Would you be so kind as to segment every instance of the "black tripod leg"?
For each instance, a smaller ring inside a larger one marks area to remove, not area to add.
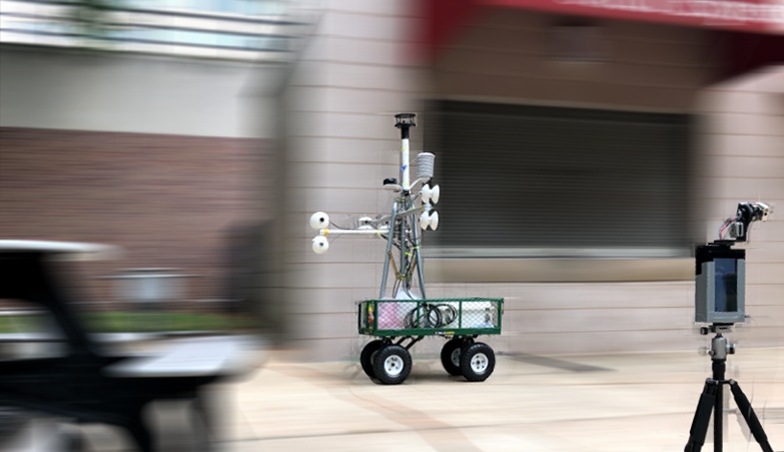
[[[709,379],[705,384],[703,392],[700,397],[695,413],[690,431],[689,441],[685,447],[684,452],[700,452],[704,444],[711,416],[716,400],[716,394],[717,388],[721,385]]]
[[[742,391],[737,382],[730,380],[730,387],[736,403],[740,411],[747,423],[755,439],[760,445],[763,451],[764,452],[774,452],[769,442],[766,434],[748,399]]]

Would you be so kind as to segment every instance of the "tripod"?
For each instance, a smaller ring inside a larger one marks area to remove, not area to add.
[[[710,329],[718,334],[711,340],[711,349],[709,353],[712,358],[712,378],[707,379],[697,407],[690,431],[690,438],[683,452],[700,452],[704,444],[712,411],[714,419],[714,452],[723,452],[723,388],[725,384],[729,386],[739,410],[749,427],[756,441],[764,452],[774,452],[759,420],[754,412],[748,399],[736,381],[725,379],[726,363],[726,354],[734,354],[735,346],[728,343],[726,338],[722,336],[721,329],[729,327],[714,325]],[[707,335],[707,327],[702,331]]]

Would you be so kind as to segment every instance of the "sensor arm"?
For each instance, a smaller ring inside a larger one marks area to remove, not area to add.
[[[339,235],[374,235],[387,234],[389,231],[388,227],[384,227],[376,229],[355,229],[351,230],[339,229],[318,229],[318,236]]]

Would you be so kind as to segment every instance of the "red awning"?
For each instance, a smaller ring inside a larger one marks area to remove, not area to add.
[[[632,20],[707,28],[726,29],[750,32],[784,34],[784,3],[777,0],[476,0],[484,6],[519,8],[565,14],[625,20]]]
[[[439,47],[446,45],[457,31],[468,24],[483,10],[489,8],[511,8],[554,13],[565,15],[658,23],[717,30],[727,37],[720,40],[728,43],[727,75],[734,74],[766,64],[784,62],[784,0],[425,0],[424,38],[420,43],[427,58],[435,57]]]

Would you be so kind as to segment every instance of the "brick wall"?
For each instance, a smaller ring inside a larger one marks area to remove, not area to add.
[[[115,298],[109,281],[94,278],[113,274],[120,269],[144,267],[172,267],[197,276],[189,280],[188,299],[227,298],[228,239],[230,229],[260,222],[271,218],[266,173],[268,144],[260,140],[249,139],[12,128],[0,128],[0,238],[39,239],[98,242],[119,245],[127,251],[121,259],[68,266],[88,282],[90,290],[79,293],[89,301],[107,301]]]

